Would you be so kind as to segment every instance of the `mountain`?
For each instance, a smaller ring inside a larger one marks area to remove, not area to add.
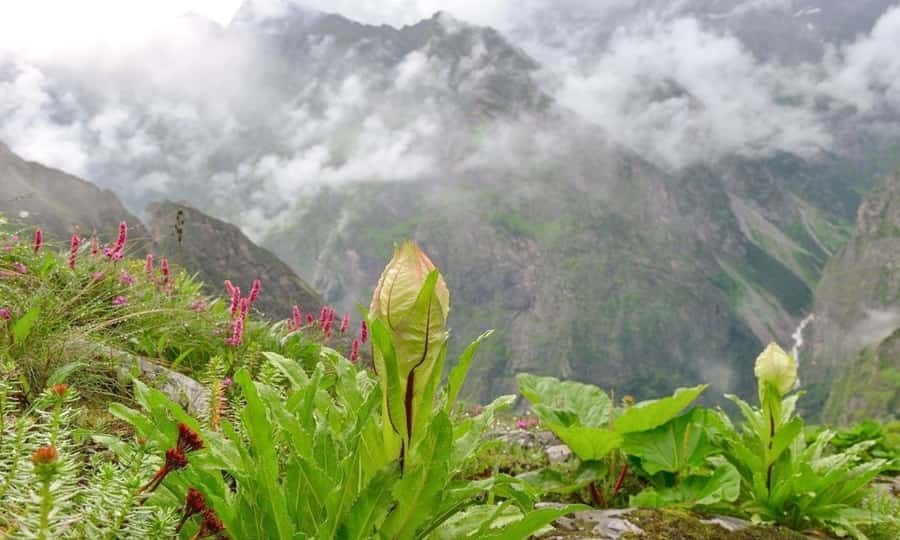
[[[95,234],[103,241],[111,242],[117,233],[119,222],[126,221],[129,226],[129,250],[140,255],[146,252],[165,257],[200,276],[209,294],[221,296],[224,279],[230,279],[246,291],[254,279],[261,278],[264,288],[257,304],[258,308],[273,320],[288,317],[294,303],[307,312],[317,311],[324,303],[320,295],[272,253],[255,245],[236,226],[209,216],[187,205],[168,202],[153,203],[147,209],[149,228],[127,210],[115,194],[77,177],[37,163],[25,161],[0,142],[0,210],[14,223],[42,227],[48,237],[64,244],[76,230],[85,236]],[[180,241],[174,227],[179,221],[182,232]]]
[[[259,278],[263,284],[263,292],[255,306],[272,320],[290,317],[292,305],[297,305],[305,312],[315,312],[325,303],[321,296],[271,252],[256,245],[243,234],[238,227],[207,215],[186,204],[167,202],[149,204],[147,209],[149,228],[158,253],[167,257],[172,261],[198,274],[201,281],[207,285],[210,292],[221,295],[223,282],[227,279],[247,292],[253,280]]]
[[[59,170],[22,159],[0,142],[0,210],[12,221],[41,226],[49,237],[65,243],[76,230],[84,235],[95,235],[108,242],[114,240],[120,221],[127,221],[130,226],[130,239],[137,245],[148,245],[149,234],[137,218],[127,210],[113,191],[101,189],[91,183]]]
[[[900,171],[885,177],[879,186],[868,194],[860,207],[853,238],[828,262],[816,291],[815,318],[812,323],[812,346],[801,365],[801,379],[807,379],[819,403],[824,402],[823,420],[831,422],[848,423],[867,417],[893,418],[900,409]]]
[[[245,235],[278,256],[344,311],[366,303],[394,242],[412,237],[434,258],[453,290],[451,357],[487,327],[498,330],[480,353],[468,398],[482,401],[513,388],[513,373],[524,370],[584,380],[643,399],[701,379],[713,383],[711,394],[752,392],[752,360],[769,340],[787,345],[812,308],[823,269],[849,238],[861,196],[885,167],[896,167],[900,140],[896,112],[874,99],[893,87],[865,84],[858,93],[875,102],[869,109],[831,88],[840,77],[883,72],[856,67],[845,48],[859,32],[865,40],[888,3],[866,2],[866,12],[850,16],[839,8],[789,13],[771,1],[644,1],[631,10],[626,2],[609,2],[589,17],[573,16],[557,26],[561,10],[548,8],[546,21],[569,50],[561,57],[532,55],[496,29],[469,24],[442,12],[405,27],[375,26],[281,2],[247,1],[227,27],[188,18],[130,57],[98,66],[99,73],[49,64],[0,68],[10,90],[26,98],[38,88],[33,107],[12,110],[14,134],[31,125],[55,127],[54,136],[77,134],[76,147],[91,149],[72,161],[103,186],[114,187],[131,209],[159,199],[180,200],[210,216],[237,224]],[[180,256],[213,258],[216,246],[245,242],[232,230],[212,236],[213,225],[186,230]],[[808,41],[816,47],[795,46],[792,35],[813,17],[828,18]],[[157,237],[171,238],[174,206],[165,206],[151,228]],[[771,21],[774,33],[754,44],[733,36]],[[576,81],[560,85],[550,77],[558,69]],[[891,25],[882,25],[877,38],[890,37]],[[41,123],[21,114],[39,110]]]

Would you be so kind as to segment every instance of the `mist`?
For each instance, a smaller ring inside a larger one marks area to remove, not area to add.
[[[477,167],[522,168],[531,163],[565,159],[568,134],[588,129],[664,169],[673,170],[734,156],[760,158],[786,152],[809,160],[828,152],[840,152],[842,131],[880,128],[897,134],[900,108],[900,60],[895,51],[900,34],[900,6],[885,11],[871,28],[849,40],[824,43],[819,61],[792,62],[762,55],[713,18],[692,15],[692,2],[679,2],[636,14],[622,1],[598,6],[577,2],[454,2],[445,10],[451,14],[433,19],[443,43],[456,47],[449,54],[434,38],[398,56],[398,47],[381,49],[374,39],[398,40],[393,30],[371,29],[365,35],[371,48],[346,47],[339,36],[303,33],[320,17],[315,8],[330,9],[369,23],[414,24],[445,4],[428,1],[375,2],[356,9],[353,3],[254,1],[229,28],[196,16],[182,17],[158,29],[141,41],[117,48],[89,46],[37,56],[0,44],[0,139],[19,154],[113,188],[138,212],[149,199],[181,198],[240,224],[255,238],[290,211],[292,201],[317,187],[367,181],[444,181]],[[779,8],[772,2],[733,2],[728,17]],[[289,34],[271,39],[285,19],[293,25]],[[471,27],[467,23],[496,26],[506,36]],[[543,31],[550,20],[557,31]]]

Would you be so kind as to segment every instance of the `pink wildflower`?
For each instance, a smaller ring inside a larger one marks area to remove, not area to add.
[[[233,380],[229,377],[225,377],[221,382],[222,387],[227,388],[233,384]]]
[[[42,229],[39,228],[34,231],[33,248],[35,253],[39,252],[43,244],[43,234]]]
[[[339,330],[341,334],[347,333],[346,332],[349,327],[350,317],[349,319],[349,314],[345,314],[342,318]]]
[[[231,304],[229,310],[232,318],[236,317],[240,308],[241,294],[240,288],[235,286],[233,289],[231,300]]]
[[[127,222],[121,221],[119,226],[119,230],[116,242],[111,250],[106,250],[106,255],[115,261],[121,260],[124,256],[124,250],[127,239]]]
[[[366,344],[368,337],[368,329],[367,322],[364,320],[361,322],[359,334],[360,344]]]
[[[314,317],[312,313],[307,313],[306,315],[306,319],[307,325],[312,326],[315,321]]]
[[[196,299],[189,306],[192,310],[196,311],[201,312],[205,311],[207,307],[204,301],[200,299]]]
[[[154,270],[154,257],[152,253],[148,253],[145,258],[145,272],[148,278],[152,278]]]
[[[95,257],[100,253],[99,242],[97,238],[98,237],[93,237],[91,243],[91,248],[90,253],[91,257]]]
[[[529,425],[528,421],[524,417],[520,417],[517,421],[517,427],[522,430],[528,429]]]
[[[234,290],[235,288],[231,280],[225,280],[224,283],[225,290],[229,297],[232,297],[234,294]]]
[[[111,303],[115,306],[123,306],[127,304],[128,302],[126,297],[124,296],[118,295]]]
[[[134,285],[136,281],[135,278],[126,272],[122,272],[119,278],[119,283],[127,287]]]
[[[94,272],[92,275],[92,279],[95,281],[101,281],[103,280],[105,276],[102,272]]]
[[[71,269],[75,269],[76,263],[77,253],[81,243],[81,239],[79,238],[77,234],[72,234],[70,241],[70,248],[68,260],[68,264]]]
[[[250,305],[249,297],[240,299],[240,310],[239,319],[245,319],[248,313]]]
[[[5,320],[10,320],[11,318],[11,314],[9,309],[7,308],[0,308],[0,319]]]
[[[232,336],[226,339],[226,343],[234,347],[240,346],[242,342],[242,338],[244,327],[244,321],[240,318],[236,318],[232,323]]]
[[[324,329],[326,320],[327,320],[328,311],[328,307],[326,306],[322,306],[320,311],[319,320],[319,326],[323,329]]]
[[[250,292],[248,297],[249,305],[252,306],[258,298],[261,291],[261,282],[259,279],[255,279],[252,284]]]
[[[19,262],[14,262],[13,266],[16,271],[21,274],[27,274],[29,271],[27,267],[23,263]]]
[[[350,360],[353,363],[357,362],[359,355],[359,348],[360,344],[359,339],[354,339],[352,343],[351,349]]]

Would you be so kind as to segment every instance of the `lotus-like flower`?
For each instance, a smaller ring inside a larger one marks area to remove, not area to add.
[[[761,387],[767,383],[776,389],[782,397],[789,392],[796,384],[798,367],[796,359],[787,353],[775,343],[770,343],[762,353],[757,357],[754,372]]]
[[[400,383],[404,398],[405,426],[397,425],[396,413],[389,416],[396,434],[405,434],[409,440],[414,439],[413,427],[416,422],[418,410],[432,407],[432,403],[423,403],[426,385],[442,353],[448,337],[447,322],[450,306],[449,292],[446,283],[426,254],[409,240],[396,248],[393,257],[384,270],[375,289],[369,312],[369,321],[380,323],[390,337],[396,357],[398,381],[389,381],[385,363],[384,351],[378,346],[373,347],[373,362],[385,391],[385,408],[390,411],[387,400],[390,394],[389,383]]]

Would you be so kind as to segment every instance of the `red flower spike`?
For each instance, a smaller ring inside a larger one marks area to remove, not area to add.
[[[148,253],[145,258],[145,272],[148,278],[152,278],[154,270],[154,257],[152,253]]]
[[[341,321],[340,328],[340,333],[342,334],[346,333],[346,332],[349,327],[350,317],[349,319],[349,314],[345,314],[342,319]]]
[[[360,342],[358,338],[353,340],[351,349],[350,360],[353,363],[357,362],[359,358],[359,352]]]
[[[41,228],[37,228],[34,233],[33,245],[34,253],[38,253],[43,245],[43,233]]]
[[[229,297],[233,297],[235,288],[231,280],[224,280],[224,285],[226,292]]]
[[[91,243],[91,248],[90,253],[91,257],[95,257],[99,254],[100,250],[99,243],[97,237],[93,237]]]
[[[177,449],[186,454],[192,451],[202,449],[204,445],[202,438],[188,426],[184,423],[178,423],[178,430]]]
[[[240,308],[241,294],[240,288],[235,286],[232,293],[231,300],[231,304],[229,310],[232,318],[236,317]]]
[[[190,487],[187,492],[184,510],[181,520],[176,528],[176,532],[180,531],[188,519],[193,516],[202,513],[208,509],[204,497],[198,490],[193,487]]]
[[[368,338],[368,327],[366,321],[363,320],[360,327],[359,338],[361,344],[365,344]]]
[[[315,321],[314,317],[312,313],[307,313],[306,316],[306,322],[309,326],[313,325]]]

